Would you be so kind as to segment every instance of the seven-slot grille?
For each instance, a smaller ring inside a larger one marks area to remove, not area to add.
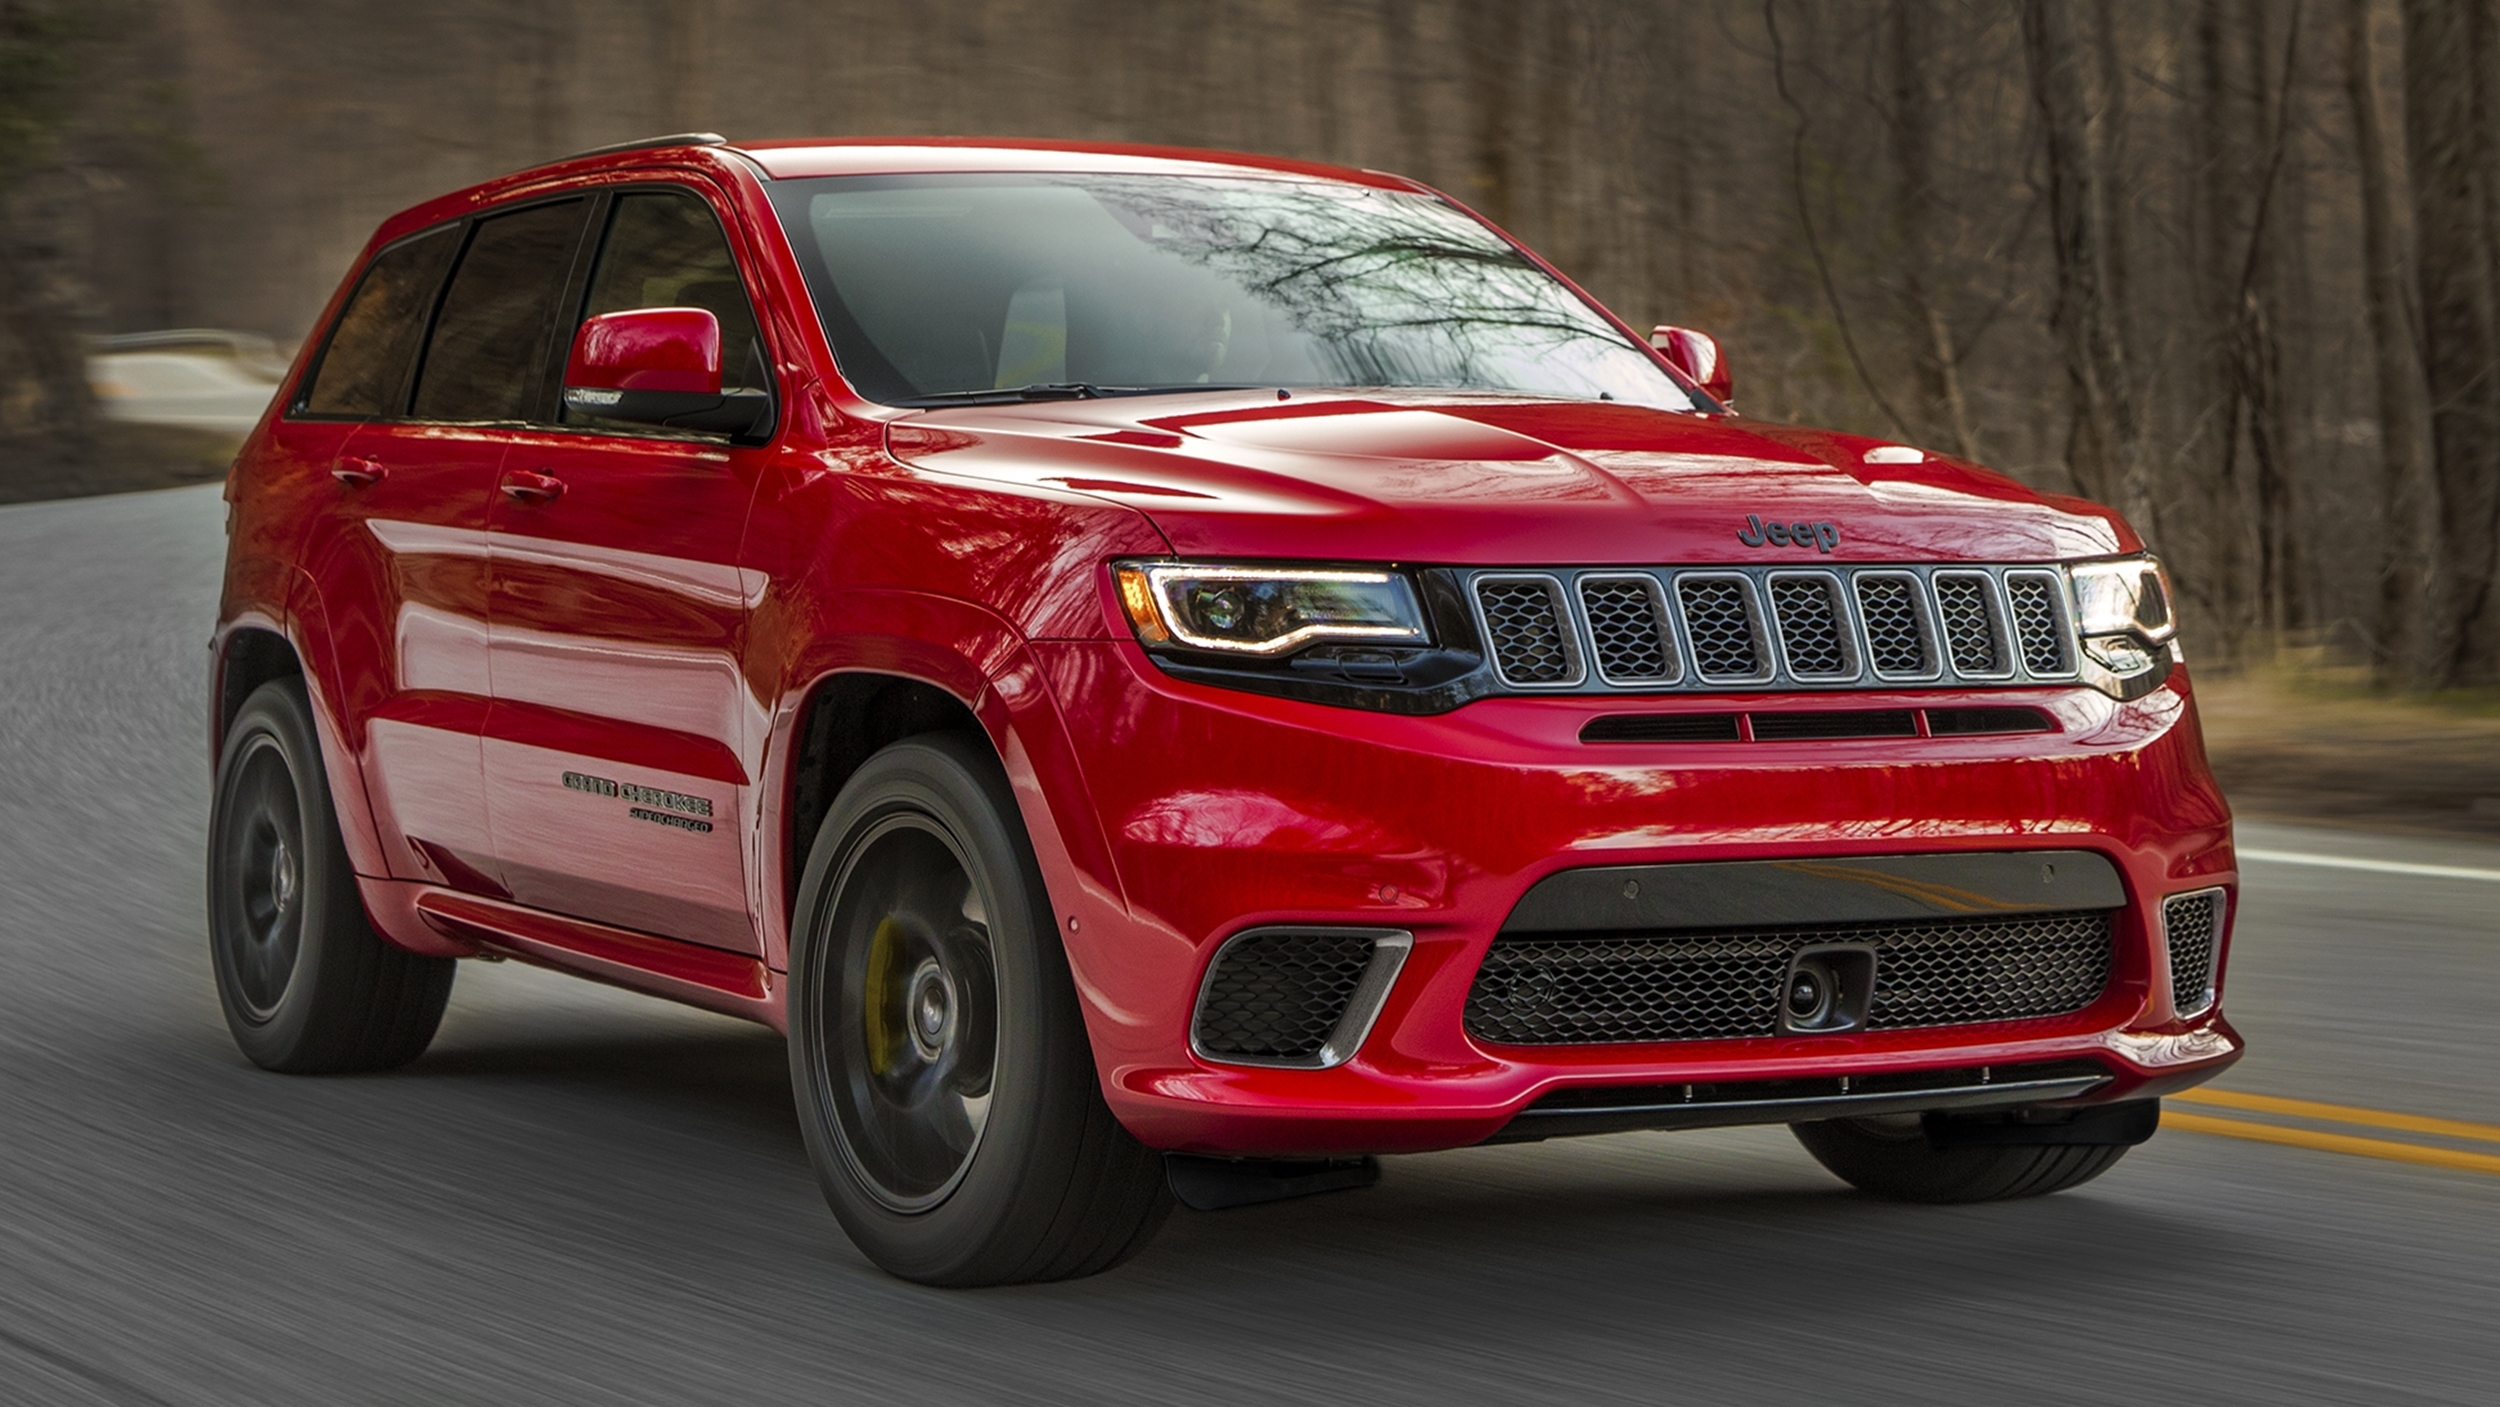
[[[1798,949],[1824,943],[1868,944],[1876,950],[1875,984],[1866,1024],[1871,1031],[2057,1017],[2085,1009],[2105,991],[2111,970],[2113,910],[2085,910],[1975,919],[1956,918],[1773,928],[1566,936],[1503,935],[1489,950],[1465,1003],[1464,1028],[1478,1039],[1504,1044],[1565,1045],[1765,1037],[1777,1034],[1783,980]]]
[[[2170,967],[2173,1007],[2178,1016],[2193,1016],[2210,1006],[2213,1001],[2224,892],[2220,888],[2169,897],[2163,905],[2163,923]]]
[[[1709,690],[1836,687],[1920,683],[1948,686],[2066,681],[2077,677],[2077,649],[2064,578],[2054,568],[1954,567],[1623,569],[1477,573],[1468,590],[1497,673],[1504,684],[1517,689]]]

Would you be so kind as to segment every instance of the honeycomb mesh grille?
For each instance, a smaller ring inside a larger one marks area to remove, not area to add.
[[[1949,656],[1955,670],[1964,674],[1993,675],[2004,671],[1989,601],[1990,590],[1985,578],[1973,575],[1937,575],[1934,583]]]
[[[1780,990],[1792,957],[1802,947],[1835,941],[1873,945],[1877,971],[1867,1029],[1894,1029],[2022,1020],[2069,1014],[2089,1006],[2107,986],[2111,964],[2111,911],[2078,911],[1989,919],[1959,919],[1640,935],[1496,939],[1479,971],[1465,1007],[1465,1027],[1474,1038],[1503,1044],[1558,1045],[1769,1037],[1778,1031]]]
[[[1842,678],[1855,674],[1844,640],[1841,609],[1835,584],[1823,577],[1773,577],[1770,586],[1773,607],[1790,673],[1802,678]]]
[[[1919,609],[1916,579],[1910,576],[1864,574],[1855,579],[1860,613],[1865,630],[1871,663],[1877,671],[1890,675],[1915,676],[1935,673],[1933,649]]]
[[[2066,632],[2062,625],[2056,603],[2057,589],[2055,578],[2035,573],[2014,573],[2004,579],[2016,637],[2026,670],[2036,675],[2059,675],[2070,671],[2072,667],[2067,651]]]
[[[1752,616],[1749,592],[1741,581],[1729,578],[1682,578],[1677,585],[1687,640],[1693,652],[1696,671],[1706,679],[1748,679],[1767,674]]]
[[[2209,892],[2173,897],[2164,905],[2164,925],[2169,957],[2174,1011],[2190,1015],[2207,1005],[2214,985],[2220,893]]]
[[[1307,1059],[1319,1054],[1350,1003],[1373,954],[1374,939],[1363,935],[1284,931],[1249,934],[1228,944],[1219,955],[1201,996],[1193,1033],[1198,1050],[1210,1055],[1267,1060]]]
[[[1680,674],[1680,661],[1666,632],[1657,586],[1647,577],[1585,577],[1578,583],[1599,670],[1611,682],[1673,682]]]
[[[1554,585],[1542,579],[1495,579],[1479,582],[1475,590],[1498,668],[1503,677],[1512,684],[1547,685],[1573,682],[1580,674],[1566,635]]]

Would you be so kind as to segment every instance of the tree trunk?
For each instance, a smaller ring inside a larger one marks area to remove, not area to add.
[[[2496,534],[2500,536],[2500,326],[2495,325],[2495,276],[2491,223],[2492,138],[2484,117],[2494,79],[2477,71],[2476,11],[2489,12],[2489,0],[2402,0],[2406,66],[2405,127],[2416,240],[2416,271],[2423,322],[2423,349],[2442,540],[2433,610],[2432,683],[2482,682],[2496,674],[2490,635]]]
[[[1934,42],[1928,0],[1896,0],[1892,29],[1892,149],[1898,185],[1894,201],[1895,236],[1900,255],[1902,301],[1909,345],[1913,347],[1929,426],[1943,426],[1957,455],[1973,462],[1981,458],[1959,372],[1959,355],[1950,325],[1933,294],[1934,230],[1952,218],[1938,196],[1932,169],[1935,105],[1931,71]]]
[[[1463,18],[1474,130],[1469,198],[1489,219],[1507,228],[1513,221],[1517,181],[1517,89],[1523,39],[1522,7],[1511,0],[1472,0]]]
[[[86,373],[86,296],[76,270],[71,209],[75,198],[58,172],[21,175],[0,192],[0,463],[22,470],[81,463],[96,451],[97,413]]]
[[[2111,500],[2148,539],[2155,532],[2154,506],[2127,354],[2113,308],[2103,168],[2091,134],[2089,58],[2074,32],[2072,11],[2060,0],[2025,0],[2022,16],[2031,92],[2043,129],[2057,285],[2056,324],[2071,385],[2079,431],[2077,478],[2088,491]]]
[[[2346,0],[2343,29],[2346,95],[2354,134],[2365,264],[2364,299],[2374,359],[2383,533],[2372,647],[2374,669],[2381,681],[2400,686],[2418,681],[2423,670],[2420,649],[2430,554],[2437,547],[2421,510],[2424,500],[2422,441],[2419,425],[2420,366],[2410,329],[2404,282],[2404,258],[2399,244],[2370,34],[2374,0]]]
[[[2296,506],[2288,458],[2287,405],[2282,389],[2283,346],[2277,330],[2282,323],[2284,263],[2279,250],[2286,224],[2275,212],[2294,203],[2283,192],[2290,131],[2289,101],[2295,88],[2300,15],[2297,7],[2286,15],[2281,72],[2273,75],[2267,19],[2271,12],[2261,0],[2243,0],[2239,32],[2246,47],[2250,129],[2262,142],[2263,161],[2237,288],[2237,318],[2232,336],[2235,370],[2245,407],[2254,477],[2260,623],[2271,638],[2306,624],[2305,583],[2295,524]]]

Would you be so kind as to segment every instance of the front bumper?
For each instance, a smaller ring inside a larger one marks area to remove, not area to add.
[[[2238,1056],[2242,1043],[2215,1006],[2188,1020],[2171,1011],[2158,915],[2165,895],[2236,882],[2227,807],[2207,771],[2185,674],[2125,704],[2075,688],[1745,698],[1745,709],[2029,704],[2058,719],[2056,734],[1775,743],[1582,744],[1588,718],[1645,707],[1627,698],[1492,698],[1433,718],[1372,714],[1183,683],[1163,675],[1129,642],[1049,642],[1034,647],[1065,719],[1091,813],[1061,823],[1096,826],[1117,875],[1116,894],[1071,875],[1047,876],[1074,926],[1067,941],[1107,1100],[1130,1130],[1155,1148],[1235,1156],[1418,1151],[1535,1134],[1521,1113],[1558,1090],[1727,1085],[1860,1079],[2086,1060],[2108,1079],[2055,1097],[2093,1102],[2155,1097],[2208,1079]],[[1511,1047],[1471,1039],[1461,1017],[1478,965],[1523,894],[1555,871],[1593,866],[2027,849],[2090,849],[2108,858],[2125,884],[2109,981],[2098,1000],[2072,1015],[1986,1025],[1625,1045]],[[1361,1050],[1329,1070],[1250,1068],[1202,1060],[1189,1046],[1190,1012],[1209,958],[1230,935],[1280,924],[1391,928],[1414,934],[1413,948]],[[1679,697],[1647,707],[1706,709],[1726,703]]]

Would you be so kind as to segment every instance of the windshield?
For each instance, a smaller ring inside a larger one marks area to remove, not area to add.
[[[1681,411],[1697,407],[1646,351],[1482,224],[1433,197],[1332,182],[1244,178],[1081,174],[952,174],[788,180],[770,183],[774,204],[803,266],[844,377],[865,397],[900,405],[1243,386],[1455,389],[1622,401]]]

